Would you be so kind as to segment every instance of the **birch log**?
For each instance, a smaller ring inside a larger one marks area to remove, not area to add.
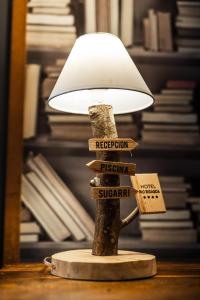
[[[95,231],[92,253],[94,255],[103,256],[116,255],[118,250],[118,241],[119,233],[121,228],[120,211],[120,200],[118,199],[113,200],[109,199],[103,200],[96,200],[96,208]],[[108,105],[98,105],[89,107],[89,112],[91,124],[93,135],[93,137],[98,138],[117,138],[118,136],[113,113],[112,110],[112,106]],[[107,174],[99,174],[95,175],[99,178],[99,186],[120,186],[120,180],[119,175]],[[113,161],[119,161],[119,152],[113,151],[99,151],[95,153],[98,160]]]

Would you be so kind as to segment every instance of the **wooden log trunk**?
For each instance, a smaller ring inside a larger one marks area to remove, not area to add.
[[[118,241],[119,233],[121,228],[120,209],[120,199],[111,200],[112,199],[107,199],[103,200],[96,200],[96,208],[95,231],[92,253],[94,255],[103,256],[107,256],[116,255],[118,250]],[[117,138],[118,136],[113,113],[112,110],[112,106],[108,105],[97,105],[89,107],[89,112],[93,135],[93,137],[98,138]],[[98,174],[99,182],[99,186],[120,186],[120,180],[119,175],[107,174]],[[98,160],[115,161],[119,161],[119,152],[103,151],[101,152],[96,152],[96,157]]]

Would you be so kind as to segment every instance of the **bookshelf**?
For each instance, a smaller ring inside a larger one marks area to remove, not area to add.
[[[175,245],[171,243],[166,244],[160,243],[146,243],[138,238],[120,238],[119,241],[119,247],[125,250],[132,250],[142,252],[146,252],[154,254],[159,259],[166,260],[168,259],[176,261],[181,260],[187,260],[188,253],[191,253],[192,260],[197,261],[199,257],[200,244],[191,245],[189,244]],[[23,244],[21,248],[21,252],[24,262],[30,262],[30,256],[32,261],[36,261],[34,262],[42,261],[44,257],[50,256],[55,253],[63,251],[83,248],[87,249],[91,248],[91,243],[87,242],[76,242],[68,241],[70,242],[55,243],[51,242],[29,243]]]
[[[127,48],[130,55],[134,60],[145,80],[153,93],[157,93],[164,85],[168,79],[199,80],[200,53],[193,54],[189,53],[180,53],[176,51],[168,52],[157,52],[144,50],[142,46],[143,41],[141,37],[143,36],[141,22],[142,18],[146,16],[149,8],[153,8],[159,10],[170,11],[174,18],[177,13],[176,1],[141,0],[135,9],[135,45]],[[57,140],[49,139],[49,131],[42,101],[40,101],[36,137],[30,139],[24,140],[24,159],[26,159],[30,151],[36,154],[41,153],[45,156],[60,176],[73,192],[90,214],[94,217],[94,205],[88,197],[89,193],[88,182],[92,175],[84,166],[93,156],[88,152],[87,142]],[[134,154],[134,158],[139,167],[138,172],[148,172],[153,171],[158,172],[163,175],[185,176],[187,179],[192,181],[195,194],[200,195],[198,183],[200,176],[200,146],[194,147],[191,146],[183,147],[179,145],[174,146],[166,145],[155,145],[146,144],[140,141],[140,146]],[[187,255],[187,252],[196,254],[199,249],[199,244],[187,245],[161,244],[155,245],[151,243],[147,243],[137,238],[139,233],[138,228],[138,221],[135,221],[123,235],[124,236],[129,235],[134,237],[127,240],[123,239],[120,242],[124,249],[150,250],[154,253],[160,253],[160,256],[166,256],[172,249],[175,254],[181,249],[183,255]],[[31,259],[40,259],[50,253],[49,251],[55,252],[64,249],[68,249],[89,247],[89,243],[85,242],[80,242],[66,241],[59,243],[46,241],[39,243],[23,243],[21,246],[21,258],[27,261]],[[31,46],[27,48],[27,59],[28,63],[37,63],[42,61],[43,66],[54,64],[55,59],[66,59],[69,51],[65,49],[59,49],[52,47],[47,47],[39,48]],[[79,20],[79,30],[78,35],[83,33],[83,17],[84,1],[72,1],[72,3],[76,2],[75,20]],[[135,202],[130,205],[125,205],[122,210],[125,215],[130,211]],[[24,0],[18,5],[22,10],[27,1]],[[21,10],[14,7],[15,14],[19,17]],[[131,162],[133,158],[126,156],[123,161]],[[71,160],[75,165],[74,171],[70,170],[71,164]],[[16,148],[20,150],[20,137]],[[22,33],[20,38],[24,38],[25,32]],[[22,121],[18,119],[18,124],[22,125]],[[17,164],[17,170],[22,171]],[[19,195],[17,199],[19,205]]]
[[[47,135],[40,135],[37,139],[26,141],[24,143],[24,150],[26,154],[31,150],[35,152],[41,151],[42,153],[49,154],[64,154],[68,155],[72,154],[81,155],[81,154],[85,155],[89,155],[86,142],[79,142],[61,141],[57,141],[49,140]],[[170,147],[172,146],[156,145],[150,145],[140,142],[139,148],[135,150],[135,156],[140,157],[153,157],[157,158],[158,155],[165,156],[173,158],[179,158],[183,159],[190,158],[195,160],[199,160],[200,151],[200,147],[191,147],[189,146],[184,148],[180,146],[176,146]]]

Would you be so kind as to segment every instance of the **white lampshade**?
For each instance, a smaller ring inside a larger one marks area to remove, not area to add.
[[[119,114],[137,111],[147,108],[153,103],[153,97],[151,93],[139,72],[121,41],[118,37],[108,33],[93,33],[83,35],[77,39],[65,64],[52,92],[49,99],[49,105],[53,108],[66,112],[82,114],[88,114],[88,107],[93,105],[102,104],[108,104],[112,105],[114,114]]]

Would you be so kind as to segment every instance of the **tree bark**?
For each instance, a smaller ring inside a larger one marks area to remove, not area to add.
[[[96,200],[96,208],[95,231],[92,253],[94,255],[102,256],[106,256],[117,255],[118,247],[118,238],[122,223],[120,217],[120,199],[107,199],[103,200]],[[89,107],[89,114],[94,138],[117,138],[118,136],[113,113],[112,110],[112,106],[108,105],[98,105]],[[100,186],[120,186],[120,180],[119,175],[107,174],[97,174],[98,180]],[[96,157],[98,160],[115,161],[119,161],[119,152],[111,151],[104,151],[100,152],[96,152]]]

